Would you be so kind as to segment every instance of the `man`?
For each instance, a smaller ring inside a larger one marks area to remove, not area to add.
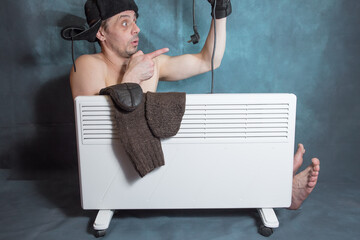
[[[175,81],[191,77],[211,70],[211,62],[214,38],[214,27],[213,21],[206,41],[200,53],[172,57],[163,54],[169,51],[167,47],[147,54],[138,49],[140,29],[137,25],[138,8],[133,0],[88,0],[85,5],[85,10],[90,29],[67,28],[62,32],[64,39],[98,41],[101,47],[101,53],[80,56],[76,61],[70,75],[70,80],[73,98],[82,95],[97,95],[101,89],[113,85],[131,82],[139,84],[144,92],[156,91],[159,80],[168,81]],[[292,201],[290,209],[298,209],[314,188],[316,184],[321,164],[317,158],[312,158],[312,163],[303,171],[296,175],[297,171],[303,163],[304,146],[300,143],[294,158],[294,171]],[[231,12],[231,5],[230,0],[218,0],[215,8],[216,24],[216,49],[214,61],[214,68],[219,67],[225,50],[226,36],[226,18]],[[209,0],[212,5],[215,0]]]

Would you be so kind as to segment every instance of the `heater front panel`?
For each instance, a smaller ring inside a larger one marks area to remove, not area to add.
[[[187,96],[186,110],[178,134],[171,138],[162,140],[162,146],[165,158],[165,166],[155,170],[142,178],[138,176],[120,143],[115,121],[112,102],[105,96],[78,97],[75,101],[77,116],[77,129],[82,205],[84,209],[160,209],[183,208],[243,208],[288,207],[291,201],[292,169],[294,146],[296,98],[293,94],[195,94]]]

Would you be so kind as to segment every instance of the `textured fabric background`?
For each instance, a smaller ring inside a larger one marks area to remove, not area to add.
[[[222,93],[294,93],[298,96],[296,131],[296,142],[302,142],[307,150],[305,164],[309,163],[311,157],[316,156],[321,159],[321,172],[318,186],[303,210],[293,212],[281,210],[280,221],[287,226],[276,234],[274,239],[343,239],[359,239],[358,221],[359,217],[360,147],[360,0],[233,0],[233,13],[228,19],[226,51],[220,68],[215,71],[215,92]],[[81,211],[78,188],[76,146],[73,107],[68,76],[71,65],[71,43],[60,39],[61,27],[76,23],[85,24],[83,9],[85,0],[2,0],[0,10],[0,47],[0,168],[22,170],[16,173],[8,170],[1,170],[1,176],[0,239],[47,239],[65,236],[69,239],[91,238],[90,229],[94,215]],[[114,240],[123,233],[126,239],[241,239],[258,239],[254,219],[248,217],[257,213],[201,212],[183,214],[181,212],[171,213],[124,213],[115,219],[113,234]],[[202,38],[198,46],[186,43],[192,33],[192,0],[137,0],[139,8],[140,49],[149,52],[165,47],[170,47],[169,55],[199,52],[208,33],[210,22],[210,7],[206,0],[197,0],[197,26]],[[161,82],[158,91],[183,91],[189,93],[209,93],[211,84],[211,73],[176,82]],[[72,173],[70,178],[61,177],[56,182],[26,181],[37,177],[38,173],[56,169],[68,170]],[[84,42],[75,42],[75,56],[99,50],[97,45]],[[244,217],[248,219],[240,224],[236,221]],[[121,223],[123,217],[128,220]]]
[[[292,92],[298,96],[298,102],[296,142],[304,142],[308,157],[317,156],[322,160],[322,175],[330,177],[335,173],[360,170],[360,161],[355,161],[359,154],[360,134],[360,38],[360,2],[356,0],[242,0],[233,2],[233,13],[228,19],[226,51],[220,68],[215,71],[215,92],[262,93]],[[12,167],[25,168],[67,168],[76,166],[76,153],[73,109],[68,77],[71,66],[71,43],[59,38],[62,26],[85,23],[83,8],[84,0],[79,1],[69,0],[58,1],[40,0],[4,0],[0,12],[1,25],[0,92],[0,166],[4,168]],[[209,4],[204,0],[197,0],[197,26],[202,38],[198,46],[186,43],[192,33],[192,1],[166,0],[149,1],[138,0],[139,9],[140,47],[145,53],[164,47],[170,47],[169,56],[200,51],[208,33],[210,21]],[[208,73],[178,82],[161,82],[158,91],[183,91],[189,93],[209,93],[212,75]],[[86,42],[75,42],[75,56],[87,53],[94,53],[99,46]]]

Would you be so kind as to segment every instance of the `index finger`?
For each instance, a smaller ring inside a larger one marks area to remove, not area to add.
[[[151,53],[145,54],[151,58],[154,58],[160,55],[169,51],[169,48],[164,48],[157,50]]]

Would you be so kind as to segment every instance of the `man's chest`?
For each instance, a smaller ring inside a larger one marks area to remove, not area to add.
[[[149,92],[147,91],[156,92],[157,87],[159,79],[159,74],[155,67],[154,75],[148,80],[140,82],[140,85],[143,90],[143,92]],[[122,83],[123,75],[124,74],[116,74],[109,72],[105,78],[105,83],[106,87]]]

